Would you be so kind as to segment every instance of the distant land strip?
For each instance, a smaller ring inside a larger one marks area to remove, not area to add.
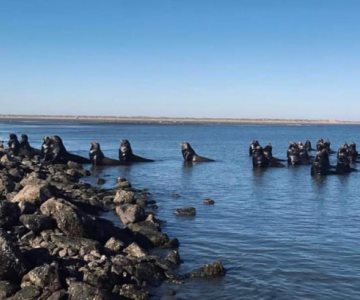
[[[81,115],[77,116],[73,115],[22,115],[0,114],[0,121],[53,121],[76,122],[111,123],[138,124],[233,124],[256,125],[305,125],[353,125],[360,124],[360,121],[348,121],[328,119],[280,119],[258,118],[254,119],[250,118],[203,118],[181,117],[157,117],[135,116],[128,117],[120,116],[87,116]]]

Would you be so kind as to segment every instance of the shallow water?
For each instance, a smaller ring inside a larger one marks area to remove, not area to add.
[[[120,140],[124,138],[129,139],[136,154],[157,160],[156,162],[127,166],[100,168],[94,171],[92,181],[99,177],[106,178],[108,187],[113,185],[117,176],[124,176],[138,188],[147,188],[158,203],[158,217],[167,221],[164,230],[171,237],[176,237],[181,241],[180,254],[184,262],[178,271],[185,272],[214,260],[221,260],[228,270],[225,278],[210,280],[191,280],[182,285],[163,285],[156,293],[172,289],[177,293],[174,299],[360,299],[360,201],[359,192],[360,172],[344,176],[333,176],[317,179],[310,177],[310,167],[292,167],[254,171],[248,153],[248,145],[255,137],[262,144],[272,141],[274,157],[285,158],[288,141],[305,141],[308,137],[314,145],[317,139],[321,137],[330,139],[333,150],[345,142],[360,142],[360,126],[324,126],[168,125],[147,125],[93,124],[30,122],[0,123],[0,140],[6,140],[10,132],[28,134],[32,145],[39,147],[43,135],[60,135],[69,151],[87,156],[90,141],[97,140],[107,156],[116,158]],[[188,168],[183,165],[179,144],[183,141],[189,141],[200,155],[216,159],[214,163],[198,164]],[[190,218],[177,217],[173,214],[174,208],[194,205],[198,211],[196,217]],[[203,206],[202,200],[208,197],[217,201],[214,206]]]

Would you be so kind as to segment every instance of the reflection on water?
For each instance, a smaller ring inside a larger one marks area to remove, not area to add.
[[[87,156],[90,141],[97,139],[107,157],[117,157],[120,139],[127,138],[136,145],[137,152],[143,156],[156,159],[154,163],[92,168],[92,177],[86,179],[95,184],[99,177],[106,179],[105,188],[114,186],[117,177],[126,177],[136,187],[149,189],[151,196],[158,204],[158,217],[167,220],[163,230],[171,237],[178,237],[180,241],[180,254],[184,262],[179,268],[178,272],[185,272],[214,260],[221,260],[229,271],[224,278],[213,280],[191,280],[182,285],[164,284],[155,294],[169,293],[169,288],[177,292],[175,299],[360,299],[360,209],[359,192],[360,172],[343,176],[310,177],[310,166],[275,168],[264,170],[253,169],[251,159],[248,155],[248,147],[251,140],[257,139],[263,144],[272,141],[274,157],[285,159],[289,140],[304,141],[309,137],[314,145],[319,137],[330,139],[333,150],[346,141],[360,141],[359,126],[229,126],[133,125],[111,124],[95,125],[38,123],[32,124],[16,123],[2,123],[0,137],[7,139],[9,132],[27,133],[33,146],[39,148],[44,135],[58,135],[62,137],[68,150]],[[201,154],[207,157],[221,157],[221,162],[184,165],[179,145],[182,140],[188,140],[201,148]],[[195,218],[180,218],[173,215],[174,208],[192,206],[196,208],[197,214]],[[202,205],[203,198],[215,199],[215,206]],[[108,217],[119,222],[115,215],[109,213]]]

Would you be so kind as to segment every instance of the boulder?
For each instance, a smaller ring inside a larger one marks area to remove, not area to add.
[[[220,277],[225,275],[226,271],[221,262],[219,261],[214,261],[213,263],[207,264],[202,267],[191,272],[189,275],[192,278],[205,278]]]
[[[203,204],[208,205],[214,205],[215,203],[215,201],[209,198],[207,198],[203,200]]]
[[[133,284],[124,284],[120,287],[119,288],[119,295],[131,300],[146,300],[150,299],[150,297],[147,291],[144,290],[140,287]]]
[[[7,228],[10,226],[15,225],[18,221],[20,214],[20,210],[18,206],[14,203],[9,202],[4,200],[0,202],[0,227],[3,228]]]
[[[125,205],[117,206],[116,208],[116,212],[120,218],[123,224],[126,225],[130,223],[134,223],[136,222],[143,221],[145,218],[145,212],[143,208],[138,205],[134,204],[123,204]]]
[[[93,240],[85,238],[63,236],[53,234],[55,235],[51,235],[51,240],[56,246],[57,247],[63,249],[71,249],[82,253],[83,254],[89,253],[92,251],[97,251],[100,247],[100,245],[98,241]]]
[[[135,201],[135,193],[132,191],[121,190],[117,190],[116,194],[113,201],[115,205],[116,204],[133,204]]]
[[[145,257],[147,255],[145,251],[134,242],[135,243],[130,244],[128,247],[123,250],[124,252],[125,253],[126,253],[130,256],[134,257],[139,258]]]
[[[82,213],[76,206],[62,199],[50,198],[40,206],[41,213],[47,216],[50,216],[55,219],[58,228],[65,234],[69,236],[76,236],[80,237],[85,235],[86,230],[84,224],[86,222],[87,218],[86,214]]]
[[[80,282],[72,282],[69,284],[68,293],[69,295],[68,300],[102,300],[108,299],[104,293],[101,290],[86,283]]]
[[[26,228],[33,231],[34,233],[38,233],[42,231],[43,230],[52,229],[56,227],[56,225],[54,219],[48,216],[43,215],[31,214],[25,214],[21,215],[20,220]]]
[[[42,289],[46,289],[52,292],[62,289],[57,265],[44,264],[44,265],[35,268],[23,276],[21,286],[23,288],[27,286],[31,286],[31,285],[39,287]]]
[[[124,248],[125,244],[120,240],[113,237],[112,237],[105,243],[104,247],[108,250],[109,250],[113,252],[118,252],[122,250]]]
[[[38,300],[41,295],[41,291],[40,291],[39,287],[33,286],[26,286],[20,290],[12,297],[8,298],[8,300]]]
[[[21,276],[25,271],[25,267],[24,265],[22,256],[19,250],[12,241],[9,235],[2,229],[0,229],[0,280],[9,280],[12,282],[18,281]]]
[[[12,202],[21,202],[25,201],[37,204],[41,204],[52,196],[51,187],[47,184],[35,185],[37,184],[29,184],[25,186],[12,198]]]
[[[0,281],[0,299],[5,299],[16,293],[15,292],[18,290],[18,287],[15,285],[7,281]]]
[[[162,233],[159,226],[149,221],[137,222],[139,223],[128,224],[128,228],[135,234],[135,240],[142,246],[146,248],[158,247],[163,245],[169,242],[169,238],[167,234]]]

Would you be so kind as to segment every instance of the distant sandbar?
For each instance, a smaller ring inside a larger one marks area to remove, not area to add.
[[[136,117],[112,116],[80,116],[58,115],[8,115],[2,114],[0,117],[0,121],[52,121],[102,123],[113,123],[136,124],[232,124],[255,125],[335,125],[353,125],[360,124],[360,121],[327,120],[321,119],[317,120],[311,119],[270,119],[264,118],[264,119],[236,118],[201,118],[171,117],[146,117],[140,116]]]

